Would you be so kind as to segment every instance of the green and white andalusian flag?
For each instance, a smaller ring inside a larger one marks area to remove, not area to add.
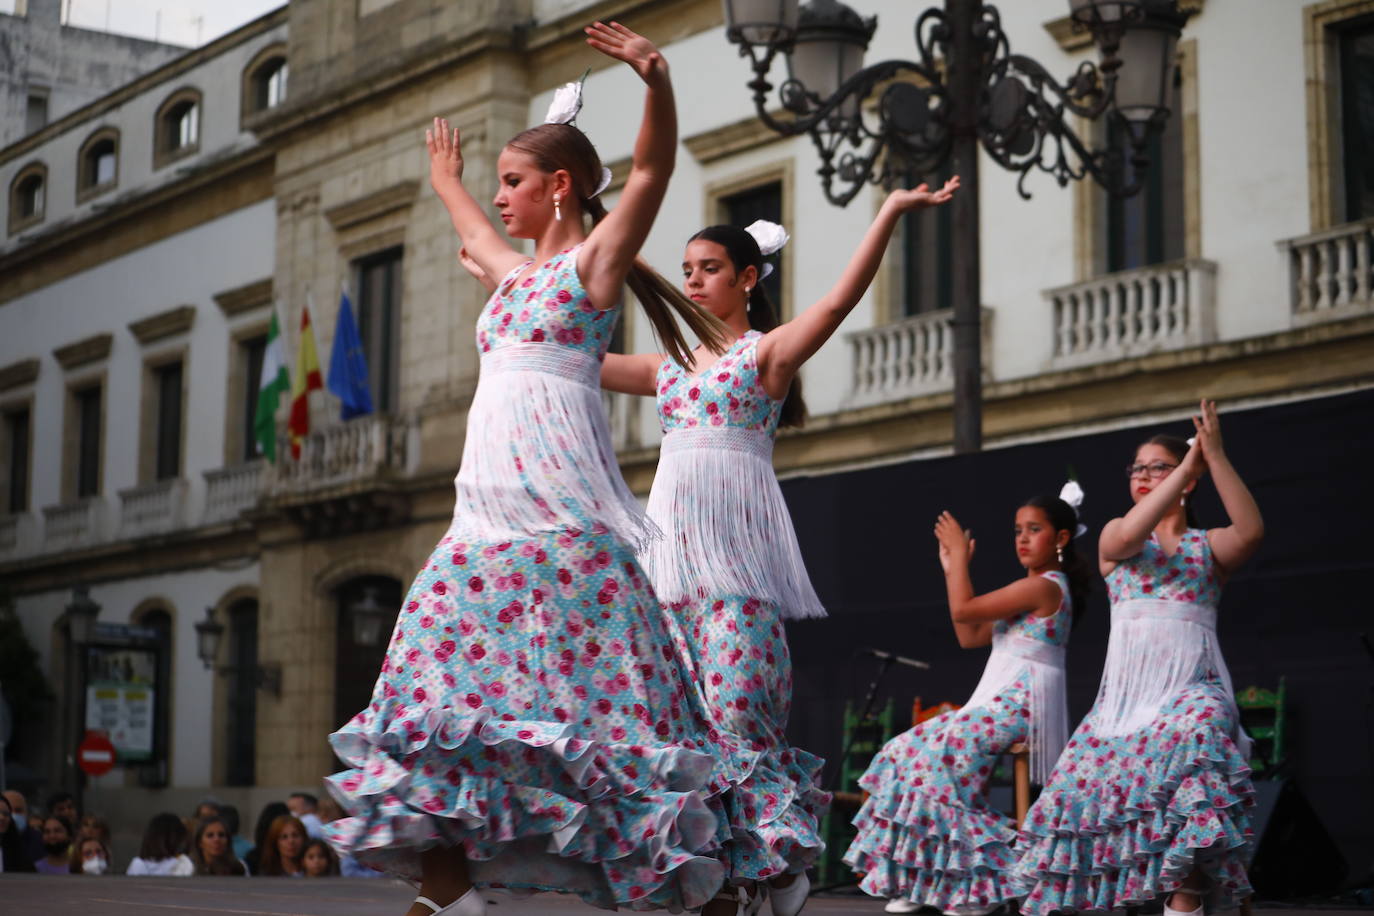
[[[264,454],[271,463],[276,461],[276,416],[281,397],[290,391],[291,383],[275,305],[272,312],[259,383],[259,392],[254,418],[254,429],[259,453]]]

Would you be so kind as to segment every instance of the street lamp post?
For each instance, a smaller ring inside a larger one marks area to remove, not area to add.
[[[945,164],[960,176],[962,188],[950,204],[953,230],[954,448],[961,454],[981,449],[981,313],[978,184],[978,144],[1003,168],[1020,174],[1017,191],[1028,200],[1025,182],[1033,170],[1048,172],[1060,185],[1090,177],[1115,196],[1130,196],[1142,188],[1149,143],[1167,121],[1166,93],[1174,46],[1186,17],[1176,0],[1068,0],[1075,28],[1090,30],[1101,55],[1100,63],[1085,62],[1061,85],[1038,61],[1012,52],[996,7],[981,0],[945,0],[943,8],[927,8],[915,21],[918,60],[889,60],[863,67],[863,56],[876,25],[836,0],[724,0],[728,37],[750,61],[755,77],[749,82],[759,119],[784,136],[810,135],[821,159],[820,178],[827,200],[845,207],[868,182],[890,186],[909,172],[932,176]],[[1069,118],[1115,119],[1125,143],[1099,149],[1078,136]],[[778,53],[786,57],[789,75],[779,88],[782,115],[769,111],[770,71]]]
[[[67,688],[66,710],[69,718],[65,739],[72,742],[69,753],[65,757],[69,782],[76,799],[78,811],[82,808],[84,780],[77,761],[78,749],[86,732],[84,694],[86,686],[82,674],[84,667],[83,652],[94,636],[96,621],[102,607],[92,600],[87,585],[73,587],[71,598],[65,609],[65,624],[67,632],[67,661],[65,681]]]

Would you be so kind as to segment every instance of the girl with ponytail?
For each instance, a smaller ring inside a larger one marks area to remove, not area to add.
[[[579,105],[575,83],[558,92],[550,122],[519,134],[499,154],[496,204],[510,237],[534,240],[535,258],[523,258],[497,232],[465,185],[459,134],[438,118],[427,137],[432,184],[477,269],[501,279],[476,323],[481,375],[469,412],[452,523],[408,591],[370,704],[330,738],[334,751],[351,768],[329,778],[329,787],[348,815],[329,824],[329,841],[340,853],[421,883],[407,916],[483,916],[482,886],[573,892],[598,908],[690,908],[702,906],[724,882],[717,837],[724,834],[723,792],[755,756],[706,722],[634,549],[657,534],[619,474],[599,393],[599,375],[627,277],[673,359],[692,360],[668,309],[674,307],[707,346],[720,346],[719,323],[648,272],[635,258],[662,200],[677,145],[673,96],[666,62],[652,44],[619,24],[588,27],[590,46],[631,66],[647,86],[644,118],[620,206],[607,214],[596,199],[604,176],[594,148],[570,121]]]
[[[1008,880],[1018,828],[1014,820],[988,806],[984,793],[996,760],[1018,742],[1029,744],[1031,780],[1044,784],[1068,736],[1064,663],[1070,631],[1086,597],[1089,575],[1077,555],[1073,539],[1082,530],[1077,514],[1083,491],[1071,480],[1057,497],[1038,496],[1022,505],[1015,515],[1014,542],[1025,576],[996,591],[975,596],[968,570],[976,543],[948,511],[941,514],[935,526],[953,626],[962,648],[993,645],[983,675],[971,698],[961,709],[930,719],[887,743],[859,783],[870,794],[854,821],[858,832],[844,860],[864,876],[860,887],[872,895],[890,898],[888,913],[910,913],[927,906],[952,916],[990,913],[1015,897]]]

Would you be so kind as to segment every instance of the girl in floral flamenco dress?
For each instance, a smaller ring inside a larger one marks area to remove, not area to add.
[[[1165,895],[1166,916],[1200,913],[1205,896],[1220,909],[1251,890],[1244,870],[1252,839],[1248,812],[1253,793],[1247,761],[1249,742],[1240,727],[1229,675],[1217,641],[1216,618],[1222,584],[1258,547],[1264,528],[1256,503],[1224,453],[1215,404],[1203,400],[1192,445],[1170,436],[1155,436],[1140,446],[1128,471],[1135,507],[1103,528],[1098,558],[1112,602],[1112,627],[1101,685],[1094,707],[1074,733],[1023,828],[1014,875],[1023,913],[1106,911],[1143,904]],[[1232,524],[1224,528],[1200,529],[1189,520],[1188,500],[1202,474],[1210,472]]]
[[[859,831],[844,858],[862,877],[861,888],[868,893],[889,898],[887,913],[909,913],[928,906],[953,916],[989,913],[1013,897],[1006,880],[1014,860],[1015,821],[985,803],[986,786],[998,759],[1017,743],[1029,743],[1031,780],[1044,782],[1068,735],[1064,664],[1070,629],[1082,610],[1093,575],[1074,547],[1082,489],[1070,481],[1058,497],[1035,497],[1017,510],[1014,527],[1017,556],[1027,575],[1000,589],[975,597],[968,570],[975,544],[948,512],[942,513],[935,526],[954,630],[962,648],[993,646],[984,673],[971,698],[961,709],[927,720],[885,744],[859,783],[870,794],[853,822]]]
[[[535,258],[524,258],[499,236],[465,186],[458,133],[438,118],[427,136],[432,184],[447,208],[467,252],[491,276],[503,278],[477,321],[480,379],[471,406],[452,523],[405,597],[371,704],[331,737],[334,750],[351,768],[330,778],[330,788],[349,815],[329,825],[331,844],[362,862],[422,882],[408,916],[480,916],[486,907],[477,885],[570,892],[599,907],[698,907],[721,886],[719,795],[728,784],[719,759],[737,754],[694,708],[688,678],[634,551],[654,533],[618,472],[597,384],[624,283],[630,282],[675,358],[686,359],[687,348],[664,304],[673,300],[698,337],[719,342],[719,325],[634,260],[663,197],[676,149],[676,122],[666,62],[649,41],[620,26],[598,24],[587,29],[592,47],[631,66],[647,85],[645,115],[620,205],[608,215],[597,198],[604,171],[589,140],[568,122],[575,109],[514,137],[499,154],[496,205],[511,237],[535,240]]]
[[[957,177],[937,192],[923,186],[891,194],[833,290],[794,319],[780,325],[761,281],[772,267],[763,260],[788,240],[782,226],[759,222],[747,231],[727,224],[705,228],[688,240],[682,266],[685,295],[725,323],[729,345],[721,352],[700,346],[685,367],[659,353],[607,357],[601,383],[612,390],[656,397],[664,437],[647,512],[665,534],[640,555],[657,593],[671,614],[703,701],[716,727],[742,738],[761,758],[725,799],[732,832],[720,855],[727,869],[727,886],[705,912],[710,916],[769,895],[775,916],[797,916],[810,892],[805,870],[823,849],[817,824],[830,799],[819,787],[820,759],[788,743],[785,734],[791,699],[791,667],[782,621],[824,615],[805,568],[789,515],[772,468],[773,440],[779,425],[800,425],[805,413],[796,376],[801,366],[835,331],[871,283],[891,233],[904,212],[945,203],[958,188]]]

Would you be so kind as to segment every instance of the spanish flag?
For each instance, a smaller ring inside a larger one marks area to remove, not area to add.
[[[292,401],[288,427],[293,458],[299,459],[302,440],[309,434],[309,391],[323,389],[323,383],[318,359],[314,333],[307,304],[303,310],[296,362],[296,369],[292,379]]]

